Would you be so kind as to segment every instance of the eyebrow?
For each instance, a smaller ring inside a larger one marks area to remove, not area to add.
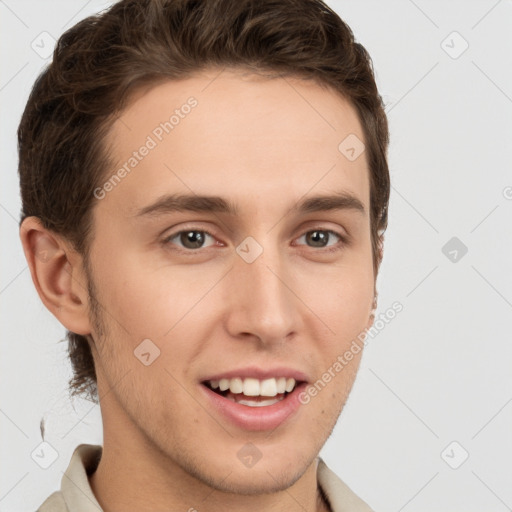
[[[169,194],[159,198],[153,203],[137,210],[135,214],[136,217],[157,216],[169,213],[185,211],[196,212],[200,212],[223,213],[235,216],[239,214],[239,210],[236,204],[222,197],[218,196],[179,194]],[[294,205],[291,211],[299,214],[303,214],[322,211],[343,210],[352,210],[365,215],[365,208],[362,202],[355,196],[347,192],[339,192],[331,195],[319,195],[303,199]]]

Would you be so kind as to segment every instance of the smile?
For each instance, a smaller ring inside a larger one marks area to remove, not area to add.
[[[268,371],[263,375],[259,378],[246,371],[246,376],[237,376],[235,372],[229,375],[212,378],[201,382],[201,387],[206,394],[211,405],[226,420],[245,430],[266,430],[273,429],[291,418],[301,405],[298,399],[300,391],[307,385],[302,375],[294,375],[298,378],[281,375],[277,372],[275,377],[269,376]]]
[[[260,380],[255,378],[244,378],[236,377],[231,379],[224,378],[219,380],[210,380],[205,383],[211,390],[219,394],[225,398],[233,402],[250,407],[263,407],[272,405],[284,399],[287,394],[293,391],[296,385],[295,379],[283,377]]]

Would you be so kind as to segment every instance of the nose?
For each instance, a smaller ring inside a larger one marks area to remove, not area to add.
[[[225,303],[227,307],[226,327],[230,335],[235,338],[246,339],[252,338],[262,344],[274,344],[288,341],[300,328],[301,319],[300,308],[301,302],[294,292],[295,285],[290,266],[284,261],[284,256],[276,249],[269,249],[268,244],[264,248],[263,253],[249,264],[243,257],[236,255],[234,265],[229,275],[230,280],[227,284],[227,299]]]

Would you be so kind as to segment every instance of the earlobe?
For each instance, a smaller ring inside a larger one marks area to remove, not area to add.
[[[51,313],[69,330],[77,334],[86,335],[91,332],[88,311],[88,293],[83,270],[82,259],[60,236],[46,229],[37,217],[26,217],[20,227],[20,237],[33,282],[42,301]]]
[[[369,329],[372,327],[375,320],[375,315],[377,308],[377,292],[375,291],[372,305],[372,309],[369,316],[367,325],[367,329]]]

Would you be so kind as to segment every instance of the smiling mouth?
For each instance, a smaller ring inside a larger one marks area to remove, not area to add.
[[[250,407],[263,407],[275,404],[286,398],[300,383],[292,378],[278,377],[280,378],[271,378],[262,380],[254,378],[236,378],[204,381],[202,384],[217,394],[233,402]]]

